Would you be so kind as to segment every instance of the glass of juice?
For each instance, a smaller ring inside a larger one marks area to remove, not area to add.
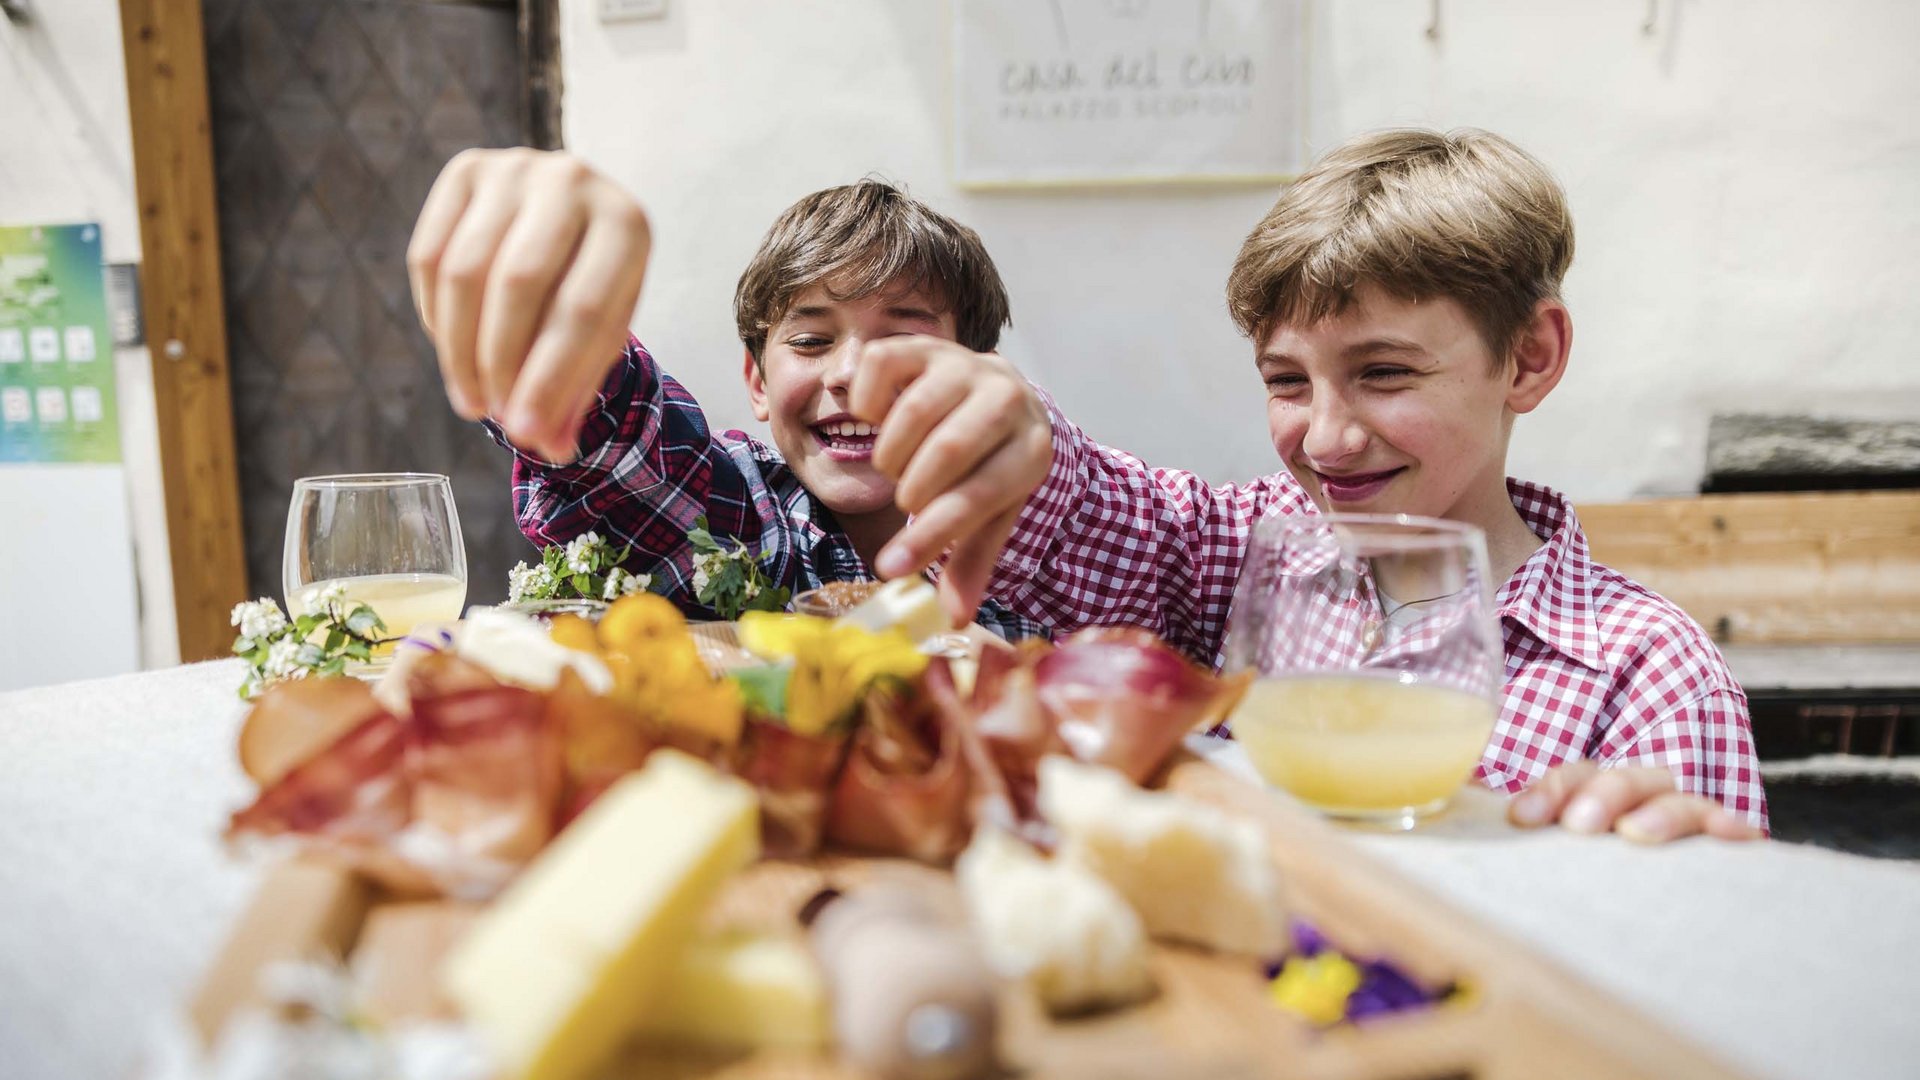
[[[1484,535],[1477,528],[1448,521],[1399,515],[1324,515],[1267,518],[1255,528],[1230,615],[1224,660],[1227,671],[1252,671],[1255,679],[1228,724],[1262,777],[1331,817],[1403,829],[1444,808],[1475,769],[1495,722],[1503,668],[1502,649],[1492,610]]]
[[[290,614],[296,617],[314,610],[321,594],[332,585],[342,586],[346,600],[368,603],[385,624],[386,646],[376,649],[373,663],[357,674],[370,674],[390,660],[392,643],[408,636],[416,627],[459,620],[466,594],[467,573],[463,539],[449,479],[439,474],[395,473],[309,477],[296,480],[290,506],[283,558],[283,584]]]

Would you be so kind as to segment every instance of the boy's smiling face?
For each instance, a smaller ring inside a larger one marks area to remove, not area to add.
[[[1323,511],[1405,513],[1458,520],[1487,527],[1501,513],[1512,514],[1505,487],[1505,456],[1513,414],[1532,410],[1552,385],[1527,376],[1527,363],[1497,363],[1472,318],[1452,299],[1402,301],[1374,285],[1363,285],[1346,311],[1311,325],[1278,325],[1269,330],[1256,360],[1267,389],[1269,426],[1274,445],[1292,473]]]
[[[886,337],[919,334],[955,340],[957,333],[954,314],[923,291],[888,289],[856,299],[835,300],[823,284],[803,291],[768,333],[760,364],[747,354],[744,373],[756,417],[770,425],[774,442],[802,485],[832,511],[843,517],[894,511],[894,481],[873,468],[871,459],[877,428],[855,420],[848,411],[848,393],[860,345]]]

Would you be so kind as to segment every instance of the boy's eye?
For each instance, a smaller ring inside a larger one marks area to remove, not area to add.
[[[1415,372],[1409,368],[1393,365],[1380,365],[1366,369],[1363,373],[1363,378],[1372,381],[1387,381],[1413,375]]]
[[[806,334],[788,339],[787,343],[789,347],[802,352],[815,351],[827,348],[831,345],[831,340],[821,335]]]
[[[1308,381],[1303,375],[1293,374],[1276,373],[1266,377],[1265,383],[1270,392],[1278,394],[1291,394],[1304,388]]]

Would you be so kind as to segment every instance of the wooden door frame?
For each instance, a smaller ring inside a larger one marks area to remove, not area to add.
[[[234,436],[201,0],[119,0],[141,238],[143,310],[150,353],[180,659],[188,662],[228,655],[233,638],[230,609],[246,597],[247,585]]]

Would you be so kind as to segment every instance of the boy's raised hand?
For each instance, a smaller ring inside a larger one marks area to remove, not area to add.
[[[981,354],[941,338],[911,336],[880,339],[862,347],[849,392],[849,411],[880,428],[872,458],[875,469],[896,480],[895,501],[912,519],[881,551],[875,569],[885,579],[923,570],[951,548],[939,582],[947,612],[959,623],[973,620],[997,557],[1027,499],[1045,478],[1052,459],[1051,424],[1046,410],[1032,386],[998,354]]]
[[[406,254],[413,294],[420,317],[434,343],[449,398],[455,410],[468,420],[491,414],[513,442],[556,462],[570,461],[577,451],[578,427],[607,373],[620,356],[644,277],[651,242],[647,218],[634,198],[578,160],[564,153],[519,149],[463,151],[446,165],[424,203]]]
[[[1763,833],[1738,815],[1711,799],[1678,791],[1673,774],[1659,767],[1621,767],[1603,771],[1589,759],[1560,764],[1508,803],[1508,819],[1521,827],[1536,827],[1558,822],[1574,832],[1593,833],[1616,832],[1632,842],[1661,843],[1699,834],[1730,840],[1762,839]]]

